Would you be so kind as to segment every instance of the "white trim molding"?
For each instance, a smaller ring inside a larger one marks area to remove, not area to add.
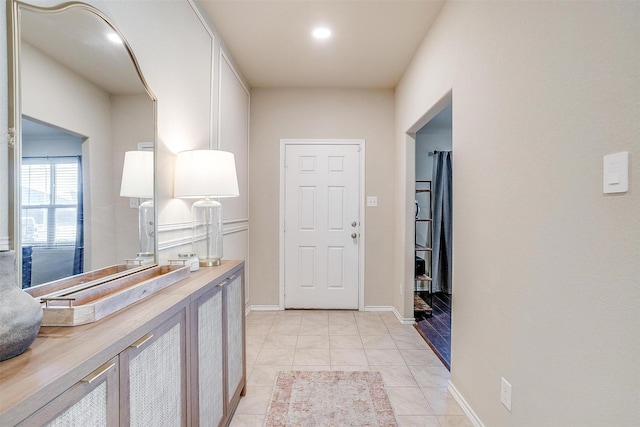
[[[210,111],[209,118],[210,116],[209,125],[209,145],[214,139],[214,133],[217,118],[216,117],[215,106],[216,92],[215,94],[216,77],[215,66],[220,64],[213,64],[210,70],[210,106],[209,104]],[[199,7],[196,4],[194,0],[187,0],[198,19],[202,25],[203,28],[208,34],[211,39],[211,61],[214,62],[216,57],[216,37],[210,26]]]
[[[223,219],[223,225],[235,224],[240,223],[248,223],[250,219],[246,218],[230,218],[228,219]]]
[[[412,325],[416,323],[414,318],[405,318],[401,316],[397,309],[393,306],[366,306],[363,311],[392,312],[401,324],[408,325]]]
[[[0,237],[0,251],[6,251],[10,250],[9,243],[9,237]]]
[[[484,423],[480,419],[454,385],[449,381],[448,385],[448,389],[451,394],[457,402],[475,427],[485,427]]]
[[[181,246],[192,243],[192,237],[189,233],[189,235],[177,239],[167,240],[158,243],[158,250],[161,251]],[[249,230],[249,224],[245,221],[230,221],[224,223],[223,236]],[[158,235],[168,232],[190,230],[192,226],[191,222],[186,222],[184,223],[179,223],[159,225],[158,228]],[[243,225],[232,226],[226,226],[229,224],[241,224]]]
[[[417,322],[415,322],[415,318],[411,317],[412,318],[404,318],[400,313],[394,306],[392,311],[401,324],[408,325],[413,325]]]
[[[191,245],[192,241],[192,239],[190,235],[189,237],[185,237],[183,238],[165,241],[161,243],[158,243],[158,249],[159,251],[163,251],[174,248],[186,245]]]
[[[161,233],[173,231],[177,231],[190,229],[192,225],[192,222],[182,222],[184,223],[162,224],[158,225],[158,233]]]
[[[411,325],[415,324],[415,318],[405,318],[401,317],[399,312],[397,311],[395,307],[391,306],[365,306],[364,311],[390,312],[392,312],[399,322],[401,324]]]
[[[227,227],[223,228],[223,236],[240,232],[245,231],[247,231],[249,228],[248,224],[243,224],[245,225],[241,225],[233,227]]]
[[[252,305],[250,306],[249,307],[250,311],[282,311],[278,305]]]
[[[394,311],[394,307],[392,306],[365,306],[363,310],[363,311],[380,312],[390,312]]]

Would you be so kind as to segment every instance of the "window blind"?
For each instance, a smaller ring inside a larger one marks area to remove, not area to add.
[[[80,161],[79,157],[32,157],[23,159],[21,174],[22,184],[22,243],[50,247],[65,245],[75,245],[78,238],[78,210],[82,208],[79,204],[81,189],[81,185],[79,169]]]

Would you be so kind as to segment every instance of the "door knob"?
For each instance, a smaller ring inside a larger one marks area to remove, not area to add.
[[[356,237],[357,239],[357,232],[356,234],[355,232],[351,234],[351,238],[355,239]]]
[[[356,227],[357,226],[357,222],[355,221],[354,220],[351,224],[352,227]]]

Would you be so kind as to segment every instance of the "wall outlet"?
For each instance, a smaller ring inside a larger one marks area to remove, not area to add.
[[[132,209],[138,209],[140,204],[139,202],[139,198],[129,198],[129,207]]]
[[[378,205],[378,201],[377,196],[367,196],[366,203],[367,201],[367,207],[377,207]]]
[[[511,412],[512,387],[510,383],[502,377],[501,380],[501,403]]]

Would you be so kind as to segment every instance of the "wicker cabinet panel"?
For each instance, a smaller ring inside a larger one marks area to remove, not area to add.
[[[143,337],[122,354],[121,359],[122,384],[121,395],[121,425],[162,427],[186,425],[186,358],[185,335],[185,315],[183,311]]]
[[[225,415],[224,382],[223,349],[223,309],[222,288],[217,287],[208,292],[197,301],[197,347],[198,359],[197,363],[198,381],[198,425],[203,426],[210,426],[214,427],[220,425]]]
[[[118,368],[116,358],[101,367],[39,410],[21,423],[20,426],[35,426],[68,427],[103,426],[107,427],[117,425],[118,419]]]
[[[229,403],[238,398],[239,391],[243,388],[245,367],[244,359],[245,355],[244,348],[244,318],[243,275],[240,273],[229,279],[227,286],[226,284],[227,342],[227,398]]]

